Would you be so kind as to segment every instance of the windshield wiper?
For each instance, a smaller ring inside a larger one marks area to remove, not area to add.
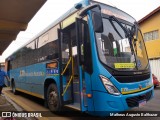
[[[112,20],[110,20],[110,22],[114,29],[120,37],[122,39],[123,39],[122,35],[121,35],[115,26]]]
[[[131,29],[130,31],[129,29],[130,35],[130,39],[132,40],[133,38],[133,44],[135,49],[135,53],[136,55],[135,54],[136,66],[136,67],[138,71],[138,67],[137,64],[138,60],[136,56],[138,55],[137,54],[137,44],[136,43],[138,39],[138,29],[139,31],[137,22],[134,22],[134,24]],[[135,35],[135,39],[134,37]]]
[[[123,38],[115,26],[113,22],[113,20],[118,23],[118,24],[123,30],[125,34],[125,37],[129,39],[129,43],[131,48],[131,53],[134,54],[134,49],[132,44],[132,40],[133,36],[131,34],[131,30],[128,29],[124,27],[121,23],[122,22],[118,22],[120,21],[114,16],[110,16],[109,18],[112,25],[114,29],[121,38],[122,40]]]
[[[138,26],[136,22],[134,22],[134,24],[131,28],[131,30],[129,30],[131,38],[131,41],[133,38],[133,43],[135,50],[137,56],[137,47],[136,43],[138,39]],[[134,36],[135,36],[135,37],[134,38]]]
[[[135,40],[137,40],[138,36],[138,26],[137,22],[134,22],[134,25],[131,27],[130,34],[133,38],[134,34],[136,36]]]
[[[118,22],[120,21],[114,16],[111,16],[108,18],[112,21],[110,21],[112,25],[120,37],[123,38],[118,31],[115,26],[113,22],[113,20],[117,22],[120,27],[122,28],[125,33],[125,37],[129,38],[129,34],[130,34],[128,30],[120,23],[122,22]]]

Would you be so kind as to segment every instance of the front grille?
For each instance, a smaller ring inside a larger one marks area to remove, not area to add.
[[[126,101],[128,105],[128,107],[137,107],[139,105],[139,101],[144,100],[148,101],[151,97],[152,95],[152,91],[148,92],[142,95],[131,97],[126,99]]]
[[[129,83],[136,82],[143,81],[150,78],[150,74],[149,73],[147,74],[138,75],[130,76],[114,76],[117,81],[121,83]]]

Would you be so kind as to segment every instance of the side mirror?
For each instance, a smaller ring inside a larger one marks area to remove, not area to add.
[[[82,9],[79,13],[78,19],[79,18],[81,18],[87,14],[87,11],[92,10],[94,11],[92,11],[92,15],[94,30],[95,32],[102,33],[103,31],[103,23],[101,13],[101,8],[99,4],[97,3],[90,5]]]
[[[102,19],[101,14],[100,12],[94,12],[92,13],[92,17],[93,23],[94,31],[98,33],[102,33],[103,31],[103,23]]]

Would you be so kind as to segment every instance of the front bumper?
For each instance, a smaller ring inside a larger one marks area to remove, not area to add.
[[[118,96],[116,96],[106,93],[97,91],[93,91],[94,107],[95,108],[94,113],[92,110],[91,114],[99,116],[107,116],[111,113],[115,113],[124,111],[134,107],[138,107],[138,103],[140,100],[144,100],[149,101],[153,96],[154,90],[153,92],[153,87],[150,88],[144,91],[132,94],[122,95],[122,94]]]

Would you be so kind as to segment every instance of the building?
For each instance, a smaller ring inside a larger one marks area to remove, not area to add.
[[[144,40],[145,42],[148,55],[149,59],[150,59],[150,63],[152,71],[152,73],[153,73],[157,76],[159,81],[160,81],[160,6],[147,15],[140,20],[138,22],[140,27],[142,31],[143,37],[144,35]]]

